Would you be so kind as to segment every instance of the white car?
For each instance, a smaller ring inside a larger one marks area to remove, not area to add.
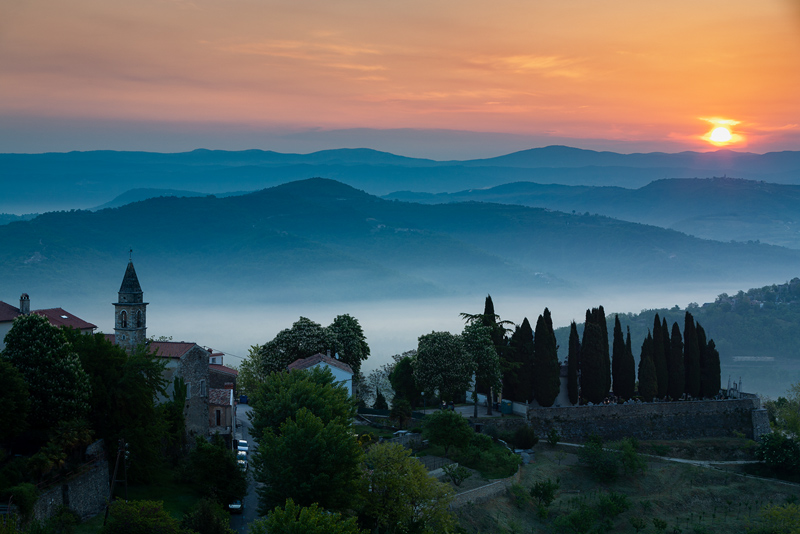
[[[249,452],[249,449],[247,441],[243,440],[238,440],[237,450],[240,452],[244,452],[245,454]]]

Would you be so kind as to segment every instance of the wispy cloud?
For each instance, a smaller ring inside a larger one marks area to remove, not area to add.
[[[494,70],[521,73],[529,72],[541,74],[545,76],[577,78],[583,75],[582,71],[576,67],[581,61],[580,59],[551,55],[513,55],[511,56],[484,56],[473,58],[468,61],[473,65]]]

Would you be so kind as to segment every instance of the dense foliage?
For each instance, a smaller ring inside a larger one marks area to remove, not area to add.
[[[447,332],[433,332],[419,337],[418,343],[417,356],[414,362],[414,376],[417,383],[422,390],[433,392],[437,390],[443,399],[454,399],[459,397],[469,388],[475,368],[475,363],[465,347],[461,335],[454,335]]]
[[[543,314],[538,317],[534,338],[534,389],[535,399],[541,407],[551,407],[559,393],[560,385],[560,365],[558,358],[556,339],[554,334],[552,321],[549,309],[545,308]]]
[[[367,532],[358,527],[356,518],[345,518],[340,514],[327,511],[315,504],[305,507],[295,504],[292,499],[288,499],[283,507],[276,507],[263,519],[258,519],[250,525],[248,532],[252,534],[364,534]]]

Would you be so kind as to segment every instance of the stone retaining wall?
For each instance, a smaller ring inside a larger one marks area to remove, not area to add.
[[[455,495],[450,505],[450,509],[455,509],[469,504],[482,502],[494,497],[506,491],[511,484],[520,480],[521,468],[519,468],[515,474],[509,477],[492,482],[486,485],[463,492]]]
[[[104,460],[100,460],[93,465],[85,472],[61,484],[55,485],[41,494],[34,507],[34,519],[43,521],[53,516],[59,507],[63,505],[78,513],[82,519],[90,518],[103,511],[110,496],[109,474],[108,463]]]

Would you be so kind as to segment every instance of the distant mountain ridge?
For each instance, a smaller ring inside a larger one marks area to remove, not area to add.
[[[150,188],[196,191],[203,194],[216,194],[228,191],[250,191],[312,177],[330,178],[378,195],[404,190],[413,190],[433,193],[459,191],[469,188],[482,188],[520,181],[582,185],[641,187],[656,179],[727,176],[772,182],[800,184],[800,152],[779,152],[760,155],[727,151],[703,153],[687,152],[676,154],[620,154],[554,146],[512,153],[494,158],[465,161],[438,161],[400,156],[368,149],[337,149],[304,154],[288,154],[259,150],[236,151],[199,150],[172,154],[104,151],[36,154],[0,154],[4,193],[0,201],[0,213],[27,213],[98,206],[131,189]]]
[[[722,280],[737,284],[747,276],[781,280],[794,276],[800,263],[800,251],[762,245],[705,241],[672,231],[598,216],[571,214],[521,206],[470,202],[453,204],[427,205],[385,200],[332,180],[318,178],[294,182],[240,196],[158,197],[111,209],[46,213],[31,221],[0,225],[0,275],[7,286],[91,293],[118,283],[119,258],[130,248],[136,251],[137,265],[159,275],[152,287],[171,292],[213,294],[229,300],[234,293],[246,299],[343,300],[452,296],[479,288],[523,294],[559,291],[600,283],[607,285],[692,284]]]
[[[728,178],[676,179],[658,180],[636,190],[616,187],[571,186],[525,182],[512,183],[485,189],[474,189],[452,193],[395,192],[383,198],[426,203],[437,203],[475,201],[514,204],[580,213],[596,213],[633,222],[639,222],[673,229],[703,238],[724,241],[758,241],[800,249],[800,186],[768,183]]]

